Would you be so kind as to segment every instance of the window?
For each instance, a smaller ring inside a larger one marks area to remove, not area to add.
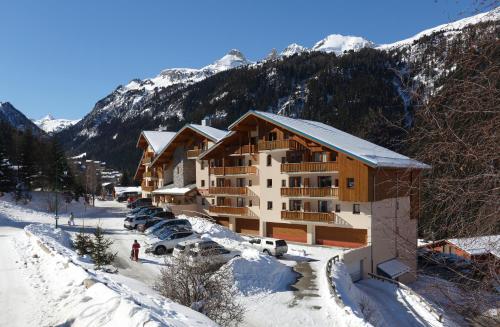
[[[327,160],[327,156],[326,152],[314,152],[313,155],[313,161],[316,162],[326,162]]]
[[[236,186],[239,187],[244,187],[245,185],[245,179],[243,178],[237,178],[236,181]]]
[[[302,207],[302,200],[290,200],[289,203],[290,201],[289,205],[290,211],[300,211]]]
[[[284,164],[286,163],[286,157],[281,157],[281,163]]]
[[[248,186],[252,186],[252,181],[250,178],[248,181]]]
[[[205,180],[201,180],[201,187],[205,187]]]
[[[245,198],[237,197],[237,207],[243,207],[245,206],[244,199]]]
[[[286,187],[286,181],[287,180],[283,179],[281,185],[282,187]]]
[[[353,204],[353,214],[360,214],[360,204]]]
[[[301,187],[302,181],[301,177],[290,177],[289,180],[289,187]]]
[[[243,159],[242,158],[238,158],[237,161],[237,166],[243,166]]]
[[[272,188],[272,179],[267,179],[267,188]]]
[[[211,202],[213,206],[215,203],[215,199],[212,199]]]
[[[335,212],[339,213],[340,211],[341,213],[341,205],[340,204],[336,204],[335,207]]]
[[[177,174],[181,173],[180,172],[180,168],[179,165],[176,169]]]
[[[248,166],[252,166],[252,160],[248,160]]]
[[[283,202],[282,205],[282,210],[286,210],[286,202]]]
[[[225,179],[223,178],[217,178],[216,181],[217,187],[224,187],[225,185]]]
[[[324,212],[322,213],[328,212],[328,202],[324,200],[319,200],[318,203],[318,211],[320,212]]]
[[[272,141],[277,140],[277,133],[275,132],[270,132],[268,135],[268,141]]]
[[[339,187],[339,180],[337,179],[335,179],[335,184],[334,182],[335,187]]]
[[[201,170],[204,170],[205,168],[205,161],[203,160],[200,161],[200,166]]]
[[[215,182],[213,179],[211,182],[211,186],[214,187],[215,186]]]
[[[202,206],[205,206],[206,205],[206,201],[205,198],[202,198],[201,201]]]
[[[267,155],[266,161],[266,165],[269,166],[273,165],[272,164],[272,157],[271,155]]]
[[[253,206],[253,202],[250,198],[248,201],[248,206],[251,207]]]
[[[268,201],[267,204],[267,210],[272,210],[273,209],[273,205],[272,201]]]
[[[331,187],[332,185],[332,180],[331,176],[318,176],[318,187]]]
[[[347,188],[354,188],[355,184],[355,182],[354,178],[347,178],[346,185],[347,183]]]
[[[266,245],[274,245],[272,241],[266,241]]]

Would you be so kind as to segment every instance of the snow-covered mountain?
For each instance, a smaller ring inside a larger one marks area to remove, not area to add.
[[[141,90],[152,91],[156,88],[163,88],[178,84],[189,84],[200,81],[217,73],[244,65],[252,64],[239,50],[233,49],[221,58],[213,63],[199,69],[187,68],[174,68],[163,70],[160,74],[153,78],[149,78],[144,80],[135,79],[126,85],[118,88],[118,91],[124,93],[133,90]]]
[[[296,43],[293,43],[289,45],[280,53],[281,56],[286,57],[302,53],[308,51],[308,49]]]
[[[22,131],[31,130],[33,133],[38,135],[43,134],[43,131],[29,119],[21,112],[14,107],[11,103],[7,102],[0,102],[0,121],[4,122],[17,129]]]
[[[332,34],[319,41],[312,47],[311,51],[322,51],[328,53],[335,53],[336,55],[340,55],[347,51],[352,50],[356,51],[366,47],[373,47],[374,43],[365,39],[361,37],[355,36],[346,36],[338,34]]]
[[[47,133],[53,133],[61,131],[61,130],[73,125],[77,123],[79,120],[58,119],[54,118],[51,114],[49,114],[44,117],[38,120],[32,119],[32,120],[36,125]]]

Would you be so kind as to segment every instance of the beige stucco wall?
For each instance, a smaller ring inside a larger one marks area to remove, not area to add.
[[[397,258],[410,267],[412,276],[406,276],[402,279],[409,280],[416,277],[417,261],[416,255],[417,245],[417,220],[410,219],[410,202],[409,197],[402,197],[398,198],[388,199],[372,203],[372,239],[371,239],[373,250],[373,268],[375,272],[377,264],[393,258]]]

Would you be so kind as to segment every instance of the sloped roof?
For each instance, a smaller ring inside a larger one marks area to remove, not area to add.
[[[175,132],[157,131],[143,131],[142,134],[146,139],[148,143],[152,148],[155,154],[159,153],[171,140],[176,134]]]
[[[190,129],[201,135],[206,137],[215,143],[216,143],[225,137],[229,132],[225,130],[220,130],[209,126],[193,124],[186,124],[172,137],[169,140],[163,147],[159,153],[155,152],[155,157],[152,164],[154,164],[163,153],[175,139],[179,135],[186,129]]]
[[[487,236],[481,236],[466,238],[447,239],[448,242],[455,245],[465,251],[472,255],[478,255],[490,253],[500,258],[500,235],[491,235]]]
[[[157,189],[152,192],[154,194],[159,194],[164,195],[162,194],[169,195],[184,195],[189,192],[195,189],[196,189],[196,184],[193,184],[187,185],[183,187],[175,187],[174,184],[170,184],[158,189]]]
[[[270,122],[283,128],[304,136],[325,146],[344,152],[373,167],[404,168],[429,169],[430,166],[360,138],[320,122],[301,119],[296,119],[261,111],[249,111],[228,127],[232,130],[238,123],[250,115],[254,115]]]

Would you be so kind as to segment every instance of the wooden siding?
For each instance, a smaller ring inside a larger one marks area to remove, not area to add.
[[[220,194],[225,195],[223,194],[232,195],[247,195],[247,188],[245,187],[210,187],[209,189],[209,193],[212,194]]]
[[[339,198],[341,201],[360,202],[366,202],[370,201],[369,188],[370,190],[369,171],[369,167],[360,161],[353,159],[343,153],[339,153],[338,159],[337,159],[339,167],[338,169],[339,173]],[[354,188],[348,188],[347,186],[347,178],[354,178]]]
[[[256,174],[257,172],[257,167],[253,166],[234,166],[232,167],[210,167],[210,174],[217,175],[231,175]]]
[[[246,207],[240,207],[220,206],[210,206],[209,208],[209,212],[214,213],[220,214],[237,215],[248,215],[248,208]]]
[[[355,248],[367,245],[367,229],[362,229],[344,228],[338,227],[316,226],[315,231],[316,244],[334,246]]]

